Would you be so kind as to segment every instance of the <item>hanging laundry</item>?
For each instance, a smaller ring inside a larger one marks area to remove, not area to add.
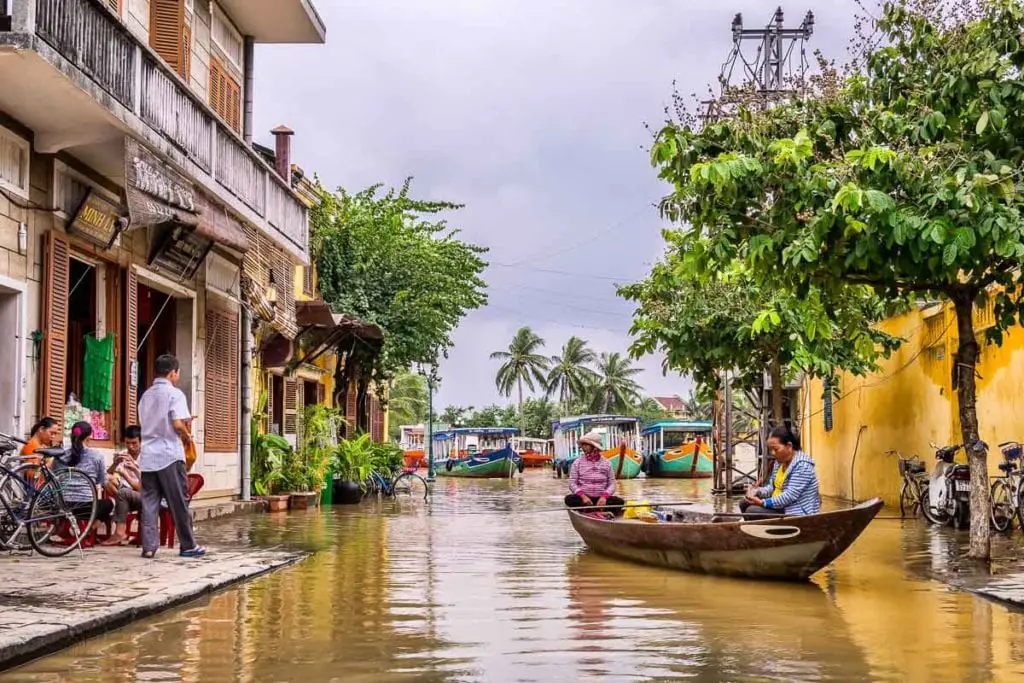
[[[109,411],[112,407],[112,389],[115,359],[114,340],[114,334],[108,334],[101,339],[96,339],[92,334],[85,337],[86,352],[84,357],[83,378],[83,393],[81,402],[83,406],[92,410]]]

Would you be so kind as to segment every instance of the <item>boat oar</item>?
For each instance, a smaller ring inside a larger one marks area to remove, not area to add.
[[[536,513],[557,512],[564,512],[568,510],[582,511],[603,510],[623,509],[630,508],[650,508],[670,506],[686,506],[698,504],[698,501],[677,501],[679,502],[657,503],[640,503],[617,505],[610,505],[598,506],[596,505],[575,507],[571,508],[564,506],[556,508],[551,508],[531,510],[524,510],[520,512]]]

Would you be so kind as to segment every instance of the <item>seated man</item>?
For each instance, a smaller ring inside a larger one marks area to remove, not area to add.
[[[760,488],[754,487],[748,488],[743,511],[749,521],[772,515],[804,515],[817,514],[821,507],[818,482],[813,460],[800,449],[799,437],[788,427],[782,426],[771,430],[767,444],[775,459],[771,474],[768,479],[768,485]]]
[[[566,496],[565,503],[567,507],[620,506],[610,512],[620,516],[623,512],[624,499],[614,496],[616,483],[610,460],[603,457],[601,450],[602,441],[600,433],[591,431],[579,439],[579,446],[584,453],[574,461],[571,467],[569,479],[570,495]]]
[[[115,503],[113,515],[114,529],[110,537],[102,544],[107,545],[119,545],[127,539],[127,515],[131,512],[138,513],[141,509],[141,475],[138,465],[138,460],[141,450],[141,428],[136,425],[128,425],[123,432],[123,440],[126,451],[115,454],[113,465],[108,469],[109,476],[107,492],[114,497]]]

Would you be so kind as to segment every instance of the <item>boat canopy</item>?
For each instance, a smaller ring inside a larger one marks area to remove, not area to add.
[[[556,459],[572,459],[579,455],[578,439],[591,430],[599,432],[602,438],[602,449],[614,448],[622,438],[626,438],[635,450],[639,448],[638,434],[640,419],[636,417],[616,415],[587,415],[583,416],[565,417],[552,422],[552,427],[555,455]]]
[[[433,437],[435,441],[440,441],[453,439],[459,436],[468,436],[495,437],[504,436],[509,437],[516,436],[519,432],[518,428],[506,427],[484,428],[475,428],[467,427],[465,428],[455,428],[442,431],[436,432]]]
[[[703,433],[710,433],[713,428],[713,423],[709,421],[687,421],[663,420],[651,424],[644,427],[641,434],[645,436],[663,431]]]
[[[565,417],[552,421],[552,432],[575,430],[579,431],[581,427],[601,426],[610,425],[622,425],[637,424],[641,421],[637,417],[614,415],[586,415],[580,416]]]

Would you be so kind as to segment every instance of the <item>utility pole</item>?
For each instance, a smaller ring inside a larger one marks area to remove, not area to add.
[[[743,104],[755,108],[765,108],[792,95],[804,86],[806,73],[809,67],[806,52],[806,44],[813,34],[815,19],[810,10],[797,28],[784,28],[784,11],[778,6],[769,23],[762,28],[752,29],[744,28],[742,14],[736,13],[731,26],[733,47],[722,68],[719,78],[720,92],[717,97],[703,102],[702,121],[711,122],[734,116],[738,105]],[[756,52],[749,59],[743,49],[744,44],[756,44]],[[738,65],[742,71],[738,83],[732,81]]]
[[[433,396],[435,380],[435,372],[433,370],[427,375],[428,397],[428,416],[427,420],[428,424],[427,433],[428,470],[426,482],[435,482],[434,452],[433,443]]]

